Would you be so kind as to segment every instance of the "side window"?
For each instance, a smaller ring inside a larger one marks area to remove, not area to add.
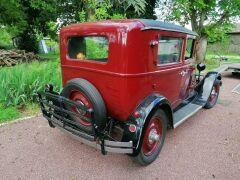
[[[182,46],[183,39],[182,38],[178,38],[166,36],[161,36],[159,41],[158,50],[158,64],[162,65],[163,64],[176,63],[180,61]]]
[[[193,57],[193,53],[194,43],[194,39],[189,39],[191,38],[187,39],[187,41],[185,53],[185,60],[186,60]]]
[[[71,59],[78,60],[89,60],[103,62],[107,62],[108,60],[108,40],[106,37],[96,36],[87,36],[85,37],[70,37],[68,41],[68,55]]]

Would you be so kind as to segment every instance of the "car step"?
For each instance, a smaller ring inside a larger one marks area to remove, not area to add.
[[[201,109],[202,109],[202,106],[197,104],[191,103],[188,104],[182,107],[175,112],[173,114],[174,121],[173,125],[175,129],[178,126],[190,117],[194,115],[196,113]]]

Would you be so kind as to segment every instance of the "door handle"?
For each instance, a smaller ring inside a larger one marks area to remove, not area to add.
[[[183,71],[185,70],[181,71],[179,74],[182,76],[185,76],[187,73],[187,71]]]

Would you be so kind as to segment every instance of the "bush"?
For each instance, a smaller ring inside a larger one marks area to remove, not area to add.
[[[27,50],[25,51],[37,53],[38,51],[38,43],[36,35],[32,33],[26,32],[22,32],[24,33],[19,34],[17,43],[17,47],[22,50]]]
[[[54,85],[55,89],[59,91],[61,87],[61,75],[60,70],[59,59],[58,61],[54,61],[34,62],[30,64],[23,64],[12,67],[6,67],[1,69],[0,74],[0,80],[1,78],[0,87],[0,103],[7,107],[7,106],[11,106],[24,105],[34,101],[34,96],[38,91],[43,89],[46,84],[50,83]]]
[[[0,27],[0,35],[1,33],[0,40],[0,49],[12,49],[13,47],[12,42],[11,35],[8,31],[8,29],[4,27]]]

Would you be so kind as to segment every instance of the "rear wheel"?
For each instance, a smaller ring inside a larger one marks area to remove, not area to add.
[[[147,165],[153,162],[158,156],[161,150],[165,140],[166,133],[167,127],[167,123],[168,119],[165,112],[163,110],[159,109],[150,117],[150,118],[149,122],[145,125],[147,125],[144,131],[143,135],[141,139],[141,148],[138,155],[134,157],[133,158],[134,161],[142,165]]]
[[[219,94],[220,87],[220,83],[219,82],[215,82],[213,86],[209,97],[205,106],[204,107],[204,108],[209,109],[215,106],[217,102]]]
[[[93,131],[92,118],[95,118],[94,119],[99,129],[103,129],[105,127],[106,121],[106,110],[104,102],[100,94],[96,88],[89,82],[86,80],[78,78],[79,79],[74,79],[69,81],[66,85],[61,93],[61,95],[71,100],[79,103],[89,108],[93,108],[94,117],[92,117],[90,113],[88,113],[84,114],[84,116],[88,118],[89,120],[84,119],[76,116],[71,115],[71,119],[79,123],[80,127],[86,132],[89,133],[93,133]],[[79,109],[74,106],[70,106],[65,108],[77,114],[83,114],[80,109]]]

